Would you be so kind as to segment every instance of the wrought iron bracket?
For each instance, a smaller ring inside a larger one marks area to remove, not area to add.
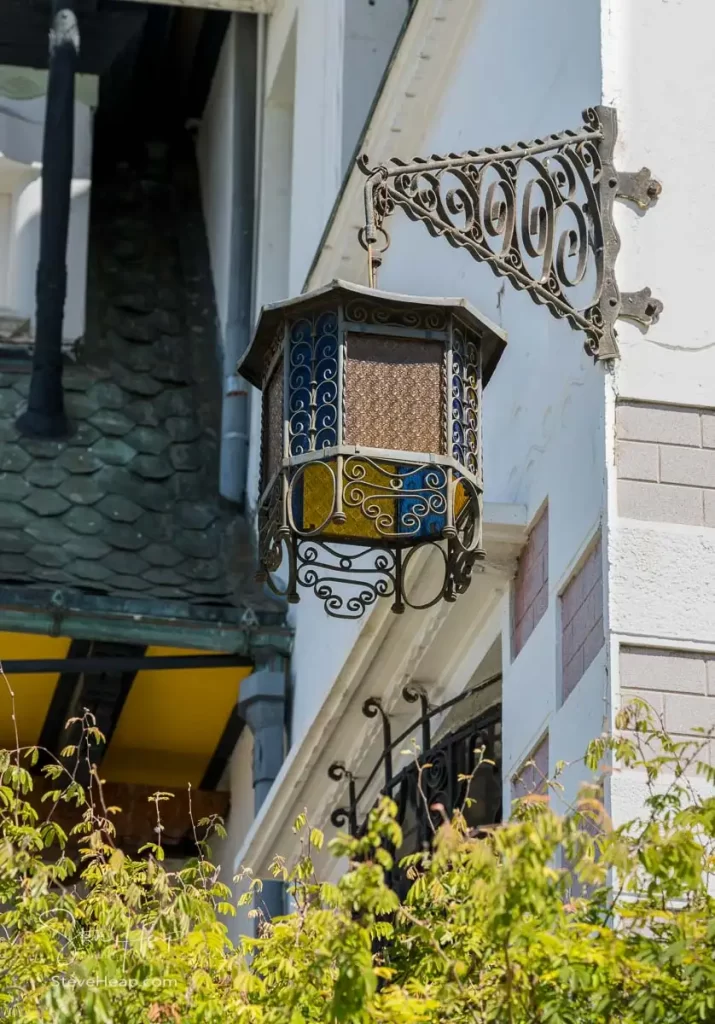
[[[393,157],[386,165],[371,166],[365,154],[357,162],[365,176],[365,225],[358,239],[368,254],[369,284],[375,286],[377,270],[391,241],[384,222],[399,205],[412,220],[421,220],[433,236],[444,236],[453,247],[463,248],[537,303],[585,334],[585,349],[599,360],[611,360],[619,355],[615,325],[619,318],[634,320],[646,327],[655,322],[663,305],[647,291],[621,294],[616,283],[615,265],[621,243],[612,217],[615,199],[632,202],[645,212],[657,202],[662,189],[647,167],[635,172],[617,172],[613,162],[618,120],[614,108],[598,106],[584,111],[582,126],[538,139],[442,156],[418,157],[409,163]]]

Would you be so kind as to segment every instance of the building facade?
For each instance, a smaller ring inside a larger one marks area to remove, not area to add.
[[[424,824],[415,805],[412,742],[437,754],[434,795],[456,791],[448,776],[466,763],[480,736],[496,766],[475,797],[481,825],[508,815],[512,798],[565,761],[563,805],[572,802],[586,773],[581,759],[589,739],[615,728],[615,713],[632,694],[645,695],[677,737],[715,722],[715,372],[706,285],[710,208],[701,168],[707,164],[713,99],[709,38],[713,19],[706,1],[654,4],[649,0],[550,0],[537,6],[525,0],[230,0],[169,7],[126,0],[124,9],[172,11],[172,67],[181,103],[180,131],[190,138],[211,288],[209,311],[218,368],[206,410],[216,465],[204,482],[227,518],[246,523],[239,542],[241,566],[254,556],[248,541],[259,491],[261,398],[236,372],[262,307],[339,280],[368,285],[368,264],[358,236],[365,224],[364,177],[355,158],[365,152],[371,167],[516,143],[583,129],[582,111],[606,106],[618,117],[613,162],[619,175],[644,173],[635,181],[616,177],[613,217],[620,241],[614,276],[623,298],[616,327],[618,354],[595,360],[579,330],[463,248],[451,246],[397,209],[384,224],[391,238],[379,268],[378,288],[398,295],[464,297],[506,335],[507,346],[483,396],[484,562],[458,600],[395,616],[388,600],[377,601],[358,619],[331,618],[316,593],[304,588],[290,609],[260,593],[249,604],[265,630],[259,645],[246,645],[248,677],[239,685],[239,718],[248,724],[226,755],[219,789],[230,794],[229,836],[215,851],[227,876],[245,866],[267,878],[274,855],[297,856],[292,823],[303,810],[318,828],[358,825],[384,785],[398,798],[407,835],[418,836]],[[644,781],[630,771],[604,779],[606,805],[617,822],[638,808]],[[417,604],[430,601],[440,568],[427,554],[414,562],[411,583]],[[538,211],[517,226],[539,260],[547,240]],[[492,238],[499,239],[508,224],[508,205],[494,210]],[[141,138],[154,144],[169,107],[163,106]],[[566,234],[564,260],[579,260],[578,238]],[[174,746],[179,766],[191,744],[190,729]],[[248,592],[244,576],[228,602],[239,608]],[[154,13],[150,54],[163,25]],[[179,226],[188,207],[178,204],[171,222]],[[525,195],[516,188],[513,203],[520,217]],[[226,651],[225,634],[212,640],[213,650]],[[266,901],[270,911],[282,905],[276,891]]]
[[[290,615],[296,631],[291,666],[290,747],[281,774],[248,834],[231,846],[234,863],[265,872],[274,854],[296,855],[291,823],[304,808],[313,824],[330,829],[332,812],[349,805],[349,774],[354,777],[361,819],[383,784],[384,719],[362,713],[367,698],[379,698],[396,737],[419,717],[402,695],[406,685],[416,686],[434,708],[474,689],[476,693],[433,719],[433,743],[498,713],[500,814],[523,788],[524,764],[532,760],[545,775],[566,761],[564,802],[571,802],[586,774],[581,758],[590,739],[613,728],[618,707],[634,694],[646,697],[678,737],[713,724],[713,589],[709,581],[715,548],[709,486],[711,468],[712,358],[704,290],[694,286],[707,261],[682,255],[703,255],[703,187],[695,170],[709,145],[702,124],[710,108],[706,50],[699,42],[712,18],[706,4],[475,2],[420,0],[408,13],[358,143],[374,168],[394,156],[407,160],[532,139],[581,124],[581,112],[600,103],[615,109],[619,123],[614,162],[619,171],[650,170],[658,200],[646,212],[633,202],[617,201],[613,217],[621,240],[615,275],[623,292],[648,287],[663,307],[657,324],[618,320],[618,359],[595,362],[583,349],[583,337],[470,257],[397,211],[388,220],[391,243],[379,272],[379,287],[398,294],[464,296],[507,333],[508,347],[486,391],[483,410],[486,566],[458,602],[394,616],[385,600],[358,621],[333,620],[308,590]],[[344,164],[349,48],[334,45],[335,25],[346,31],[343,4],[279,3],[267,24],[265,161],[272,136],[270,94],[285,60],[296,72],[280,113],[292,125],[290,171],[282,188],[264,166],[260,200],[291,225],[283,246],[285,292],[262,290],[266,264],[276,269],[276,245],[265,212],[258,228],[258,305],[341,278],[367,285],[366,256],[356,237],[364,222],[362,173]],[[605,778],[606,805],[617,822],[637,811],[644,781],[632,772]],[[673,38],[690,39],[688,60],[664,77],[658,56]],[[250,486],[257,500],[258,405],[253,402]],[[308,59],[301,58],[301,32],[320,16]],[[426,563],[415,585],[427,597],[431,567]],[[376,3],[370,13],[377,18],[393,5]],[[396,752],[393,774],[410,761]]]

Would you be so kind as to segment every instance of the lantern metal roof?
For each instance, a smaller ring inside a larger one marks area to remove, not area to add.
[[[483,384],[488,383],[506,346],[507,333],[478,311],[473,305],[463,298],[420,297],[382,291],[337,279],[328,284],[298,296],[263,306],[252,342],[238,365],[238,372],[254,386],[261,388],[263,382],[265,357],[274,342],[275,332],[287,311],[294,312],[323,302],[331,298],[338,300],[360,298],[369,299],[372,303],[390,308],[405,307],[412,309],[440,309],[456,313],[482,338]]]

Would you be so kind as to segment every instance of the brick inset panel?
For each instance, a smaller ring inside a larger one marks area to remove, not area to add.
[[[566,700],[589,666],[604,643],[603,610],[602,550],[600,533],[586,559],[571,579],[561,596],[561,617],[562,683],[562,700]]]
[[[517,800],[532,794],[547,794],[547,782],[549,775],[549,737],[547,733],[524,762],[512,779],[512,800]]]
[[[530,532],[527,543],[519,559],[514,589],[513,624],[513,656],[516,658],[546,610],[548,603],[548,505],[538,517]]]
[[[618,506],[621,516],[636,519],[715,527],[715,410],[637,402],[620,402],[616,411],[616,461],[618,477]]]

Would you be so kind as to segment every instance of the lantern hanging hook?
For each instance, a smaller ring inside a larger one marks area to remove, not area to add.
[[[368,175],[364,190],[365,214],[365,227],[360,229],[359,236],[360,243],[367,253],[368,285],[372,288],[376,288],[377,278],[377,271],[382,262],[382,253],[386,251],[390,243],[389,235],[382,226],[386,211],[384,203],[385,198],[378,195],[383,190],[389,174],[387,167],[383,165],[368,169],[367,156],[363,154],[357,161],[364,173]],[[376,249],[381,235],[385,243],[381,247]]]

